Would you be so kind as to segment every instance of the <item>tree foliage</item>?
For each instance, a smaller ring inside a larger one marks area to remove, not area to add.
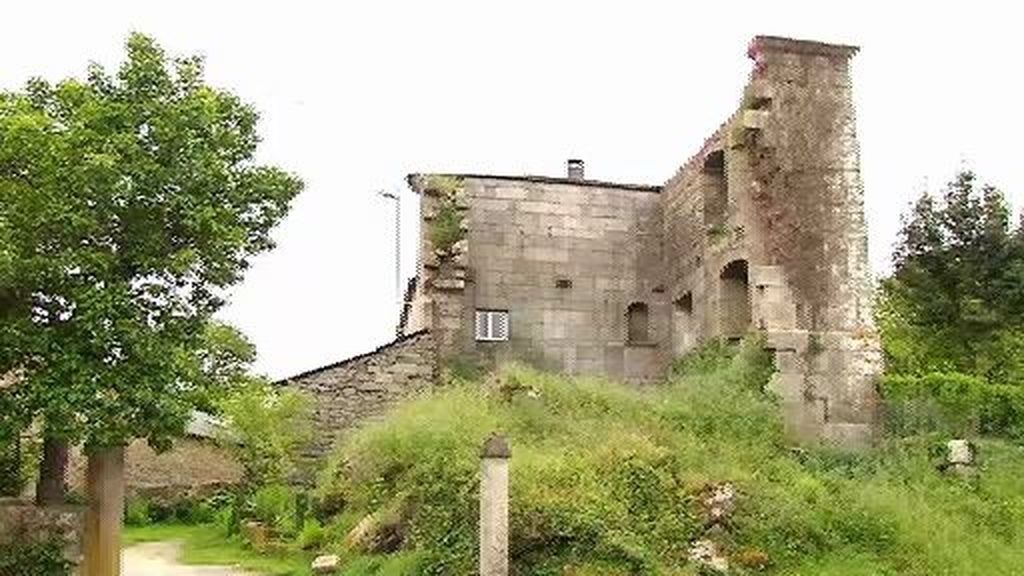
[[[224,439],[225,444],[233,450],[244,469],[246,485],[251,488],[263,485],[287,482],[296,470],[301,452],[312,438],[311,407],[309,399],[301,393],[293,390],[278,390],[261,378],[251,378],[248,383],[223,399],[219,405],[228,425],[229,434]]]
[[[241,279],[251,257],[274,246],[270,233],[303,185],[296,177],[276,168],[255,163],[258,113],[232,93],[206,85],[199,57],[170,58],[151,38],[135,33],[127,41],[127,58],[114,74],[92,64],[85,79],[70,79],[54,84],[36,79],[19,91],[0,93],[0,374],[19,368],[23,378],[2,393],[8,428],[40,414],[46,417],[49,434],[99,445],[112,445],[143,436],[159,447],[182,430],[191,409],[206,404],[241,356],[228,354],[210,358],[211,340],[231,344],[223,329],[208,326],[212,314],[223,304],[223,290]]]
[[[940,200],[926,193],[919,198],[904,221],[894,259],[895,270],[891,277],[883,281],[878,313],[890,370],[902,373],[922,373],[933,370],[954,371],[977,375],[993,382],[1024,382],[1024,226],[1013,229],[1006,199],[999,190],[989,185],[979,186],[973,172],[961,171],[946,187]]]

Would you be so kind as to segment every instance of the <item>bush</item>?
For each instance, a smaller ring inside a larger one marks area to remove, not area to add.
[[[124,519],[125,524],[131,526],[144,526],[150,524],[151,520],[151,507],[149,501],[145,499],[134,498],[127,501],[125,508]]]
[[[17,434],[2,434],[0,438],[0,497],[16,497],[20,495],[25,483],[22,466],[22,459],[20,439]]]
[[[314,519],[310,519],[305,522],[297,538],[297,545],[304,550],[317,550],[325,543],[326,532],[320,523]]]
[[[564,567],[595,573],[653,573],[684,560],[689,540],[703,530],[691,504],[716,470],[727,476],[741,462],[760,459],[760,449],[751,449],[728,459],[717,454],[709,467],[707,453],[734,436],[747,447],[781,438],[781,427],[771,402],[760,392],[769,374],[756,343],[742,350],[732,348],[705,371],[692,376],[679,376],[673,386],[644,392],[602,379],[566,379],[515,366],[505,368],[491,388],[476,383],[456,384],[435,397],[404,405],[384,423],[358,431],[334,454],[318,488],[320,497],[346,502],[342,534],[366,515],[398,510],[406,547],[416,551],[428,573],[462,573],[471,570],[476,551],[477,477],[480,444],[492,431],[501,430],[513,438],[515,480],[512,489],[511,532],[514,563],[529,574],[561,573]]]
[[[293,519],[295,515],[296,495],[295,491],[289,486],[280,484],[275,484],[258,488],[251,497],[249,517],[275,529],[280,532],[285,533],[292,532],[294,527]]]
[[[277,390],[266,381],[254,379],[221,402],[221,409],[226,417],[229,429],[222,439],[223,444],[233,451],[244,469],[244,481],[249,489],[263,485],[285,483],[297,470],[297,465],[301,452],[312,437],[311,416],[311,401],[306,395],[294,390]]]
[[[753,339],[740,349],[721,343],[695,353],[665,386],[639,389],[600,379],[556,377],[513,365],[480,382],[456,383],[397,408],[382,421],[354,432],[336,449],[318,483],[318,500],[331,502],[334,515],[323,522],[328,547],[345,555],[347,575],[472,574],[477,554],[479,447],[492,432],[503,432],[511,440],[510,529],[511,562],[518,573],[536,575],[692,574],[686,555],[690,542],[704,535],[705,519],[700,501],[710,486],[727,480],[737,488],[736,510],[721,538],[734,564],[770,574],[901,574],[923,576],[940,573],[974,576],[1013,573],[1024,561],[1024,496],[1018,482],[1024,471],[1024,453],[1001,441],[978,440],[986,469],[975,481],[938,474],[931,456],[936,437],[913,437],[887,442],[874,453],[849,455],[813,449],[791,451],[784,438],[778,406],[761,391],[771,370],[770,358]],[[398,552],[373,554],[345,546],[345,535],[371,513],[397,522]]]
[[[214,522],[217,518],[220,510],[228,505],[227,495],[217,494],[207,498],[182,498],[171,501],[156,500],[144,497],[135,497],[127,500],[124,515],[125,525],[142,526],[154,523],[161,523],[170,522],[195,525]]]
[[[886,426],[889,432],[901,436],[930,432],[937,432],[958,436],[970,436],[981,434],[1011,438],[1024,438],[1024,387],[991,384],[980,378],[958,373],[931,373],[923,376],[886,376],[881,382],[881,390],[885,403]]]
[[[0,575],[5,576],[71,576],[72,565],[64,557],[61,543],[56,537],[39,542],[21,542],[10,544],[0,545]]]
[[[464,218],[457,204],[457,196],[463,185],[461,180],[454,177],[435,175],[428,180],[427,187],[439,200],[436,212],[430,223],[428,234],[434,249],[444,254],[448,254],[457,243],[465,237],[465,231],[463,225]]]

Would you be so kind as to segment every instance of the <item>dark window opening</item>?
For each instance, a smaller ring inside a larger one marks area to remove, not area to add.
[[[649,342],[649,319],[648,308],[646,304],[639,302],[634,302],[627,307],[627,341],[631,343],[645,343]]]
[[[692,314],[693,310],[693,300],[691,292],[687,292],[674,302],[676,311],[687,314]]]
[[[719,311],[719,318],[722,335],[731,339],[743,337],[749,329],[751,322],[751,307],[748,280],[748,264],[746,260],[735,260],[726,265],[720,274]]]
[[[719,228],[724,225],[728,203],[728,189],[727,184],[725,156],[722,149],[709,153],[704,162],[702,171],[704,180],[703,185],[703,212],[705,228],[709,230]]]

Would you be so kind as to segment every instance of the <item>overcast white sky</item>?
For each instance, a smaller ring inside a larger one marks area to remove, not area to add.
[[[444,1],[376,2],[83,1],[0,1],[0,88],[16,88],[33,74],[54,80],[83,73],[89,60],[116,66],[129,30],[154,35],[171,53],[203,53],[211,83],[234,90],[263,113],[261,159],[301,174],[308,186],[277,233],[278,250],[259,257],[222,316],[244,330],[259,347],[258,369],[278,378],[371,349],[391,339],[395,320],[392,205],[374,195],[375,189],[404,190],[403,175],[420,170],[562,175],[566,157],[585,158],[589,178],[636,183],[661,184],[735,108],[751,66],[744,53],[752,35],[771,34],[861,45],[854,74],[873,268],[884,273],[901,212],[925,185],[937,190],[963,162],[1006,191],[1016,207],[1024,203],[1024,180],[1018,140],[1024,132],[1018,15],[1012,3],[966,2],[666,2]],[[404,191],[403,274],[415,272],[416,196]]]

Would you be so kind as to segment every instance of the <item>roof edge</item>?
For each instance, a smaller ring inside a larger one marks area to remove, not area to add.
[[[748,48],[748,55],[752,57],[759,52],[782,52],[817,55],[829,57],[840,57],[849,58],[856,54],[860,48],[854,45],[836,44],[818,41],[766,35],[757,35],[751,41]]]
[[[279,379],[273,382],[274,385],[284,385],[293,380],[331,369],[341,367],[348,364],[368,357],[415,338],[429,333],[429,329],[425,328],[408,334],[405,334],[370,351],[363,353],[329,364],[315,368],[287,377]]]
[[[571,178],[529,175],[508,175],[461,173],[412,173],[407,175],[406,179],[410,187],[417,193],[422,190],[414,183],[419,178],[426,176],[441,176],[468,179],[516,181],[546,184],[558,184],[602,188],[609,188],[656,193],[661,193],[662,185],[653,185],[621,183],[587,179],[580,180]]]

